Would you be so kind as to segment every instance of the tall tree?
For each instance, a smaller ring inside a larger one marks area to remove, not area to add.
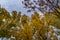
[[[42,17],[38,14],[40,13],[34,12],[31,16],[31,17],[28,16],[24,14],[25,15],[21,15],[21,12],[12,11],[12,15],[10,15],[10,14],[6,9],[5,11],[4,7],[2,11],[2,7],[0,11],[1,12],[0,15],[0,36],[2,39],[3,40],[3,38],[8,38],[6,39],[10,38],[12,40],[58,40],[57,36],[58,35],[56,34],[60,32],[57,32],[54,30],[54,27],[58,29],[60,29],[60,25],[58,24],[60,24],[59,20],[60,20],[60,18],[57,17],[59,16],[55,15],[55,11],[50,13],[50,15],[47,11],[44,15],[44,17],[40,18]],[[3,12],[3,10],[4,10],[4,11]],[[53,14],[52,15],[52,13],[53,13]]]

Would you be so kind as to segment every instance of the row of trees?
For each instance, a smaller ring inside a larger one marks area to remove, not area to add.
[[[42,15],[45,17],[40,18],[42,17],[38,14],[40,13],[34,12],[31,16],[31,17],[28,16],[24,14],[25,15],[21,15],[21,12],[12,11],[11,16],[10,13],[4,8],[0,8],[0,38],[2,38],[2,39],[1,40],[3,40],[3,38],[6,38],[7,38],[7,40],[10,38],[12,40],[58,40],[57,34],[59,33],[55,31],[54,28],[60,29],[60,24],[59,20],[60,22],[60,16],[59,18],[56,14],[55,16],[55,11],[51,12],[50,13],[46,12]],[[60,11],[59,10],[59,12],[60,12]],[[13,38],[12,39],[12,37],[13,37]]]

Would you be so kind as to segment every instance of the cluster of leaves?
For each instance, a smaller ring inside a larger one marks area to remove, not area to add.
[[[45,16],[42,18],[40,16],[37,12],[33,12],[35,13],[31,15],[31,17],[26,16],[25,14],[23,15],[21,15],[21,12],[16,13],[18,12],[14,11],[13,10],[11,14],[13,15],[10,15],[10,14],[6,9],[2,8],[0,8],[0,37],[2,38],[6,37],[7,39],[10,38],[12,40],[58,40],[58,39],[54,30],[53,31],[53,27],[59,28],[60,30],[60,25],[58,24],[60,24],[59,20],[60,20],[60,18],[59,18],[54,14],[53,13],[55,12],[49,13],[51,14],[47,13],[43,15]],[[14,38],[11,37],[12,35],[13,37]]]
[[[59,4],[59,0],[25,0],[21,2],[24,4],[25,8],[30,8],[34,10],[35,11],[37,9],[42,12],[46,12],[48,9],[49,13],[51,9],[52,10],[55,9],[59,7],[58,4]],[[31,11],[31,10],[30,9],[30,11]]]

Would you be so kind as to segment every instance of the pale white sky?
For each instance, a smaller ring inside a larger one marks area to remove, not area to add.
[[[6,9],[10,12],[14,10],[19,11],[17,12],[21,11],[23,15],[24,14],[25,14],[29,16],[30,14],[31,16],[31,13],[27,13],[27,9],[23,8],[22,1],[24,0],[0,0],[0,3],[2,7]]]
[[[23,9],[22,1],[24,0],[0,0],[0,2],[1,6],[5,8],[10,12],[13,10],[20,11],[23,13],[28,13],[26,11],[28,10],[24,8]],[[29,13],[28,15],[30,15]]]
[[[9,11],[11,12],[13,10],[20,11],[24,13],[26,13],[26,9],[24,9],[22,4],[22,0],[0,0],[0,2],[1,6],[5,8]]]

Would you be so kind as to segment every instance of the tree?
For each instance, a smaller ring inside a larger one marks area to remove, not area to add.
[[[0,36],[2,39],[3,40],[3,38],[7,38],[7,40],[8,40],[9,37],[11,40],[58,40],[57,35],[58,32],[59,33],[58,31],[56,34],[56,32],[53,27],[57,27],[55,28],[60,29],[60,25],[58,24],[60,24],[59,20],[60,20],[60,18],[57,17],[59,16],[55,15],[55,11],[50,13],[50,14],[47,12],[45,12],[44,17],[40,18],[42,17],[38,14],[40,13],[34,12],[31,16],[31,17],[28,16],[24,14],[25,15],[21,15],[21,12],[13,11],[12,10],[12,15],[10,15],[10,14],[6,9],[5,11],[4,7],[2,11],[2,7],[0,11],[1,12],[0,15]],[[4,10],[4,11],[3,12],[3,10]]]
[[[43,13],[46,12],[52,12],[54,9],[56,13],[54,14],[60,17],[59,14],[60,16],[60,11],[59,13],[58,8],[60,10],[59,4],[59,0],[25,0],[21,2],[24,4],[24,8],[27,8],[28,9],[28,13],[29,12],[33,10],[33,11],[37,11],[37,10]]]
[[[27,12],[31,12],[32,11],[37,12],[37,9],[39,13],[39,11],[43,13],[44,17],[45,18],[42,18],[43,21],[41,22],[43,22],[49,26],[50,25],[54,26],[58,29],[60,29],[60,25],[58,24],[60,24],[59,19],[60,21],[60,9],[59,0],[26,0],[22,1],[22,2],[24,6],[24,8],[27,8],[28,9]]]

